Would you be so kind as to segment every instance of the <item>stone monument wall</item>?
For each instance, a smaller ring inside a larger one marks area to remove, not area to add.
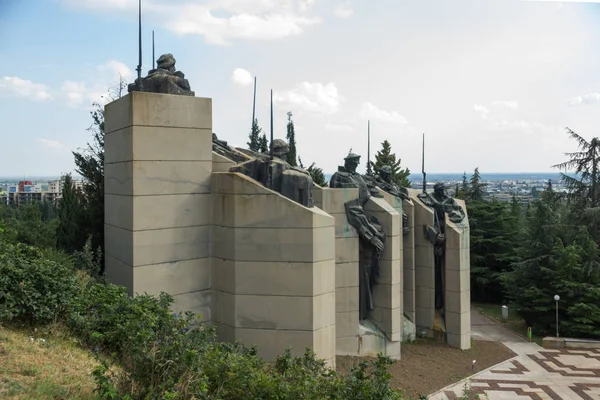
[[[162,290],[174,296],[174,311],[188,310],[201,314],[204,321],[210,321],[211,280],[210,275],[210,237],[212,221],[212,198],[210,192],[210,179],[212,172],[212,99],[137,92],[133,92],[105,106],[105,235],[106,259],[105,264],[107,277],[114,283],[126,286],[130,294],[138,293],[159,294]]]
[[[301,355],[308,346],[331,365],[335,365],[336,332],[335,305],[335,219],[318,208],[307,208],[261,185],[252,179],[237,173],[214,173],[212,178],[213,208],[214,217],[212,254],[213,260],[213,321],[217,326],[219,337],[227,341],[239,340],[247,344],[258,346],[259,354],[271,362],[290,345],[294,355]]]
[[[381,274],[373,288],[374,308],[371,312],[371,318],[383,332],[390,342],[397,342],[397,349],[389,349],[387,355],[396,358],[400,357],[400,343],[402,339],[402,325],[403,313],[402,308],[403,296],[402,273],[402,256],[401,215],[382,198],[371,197],[365,205],[365,212],[367,216],[375,216],[381,224],[386,236],[384,246],[384,250],[381,256],[379,265]]]
[[[358,189],[345,189],[313,188],[314,205],[335,218],[335,304],[336,326],[336,353],[342,355],[349,354],[358,355],[359,301],[359,250],[358,235],[355,229],[348,223],[344,204],[358,197]]]
[[[465,218],[461,223],[455,224],[446,219],[446,261],[445,274],[446,284],[445,288],[446,308],[446,315],[445,315],[448,345],[465,349],[469,349],[471,345],[470,282],[470,231],[466,206],[464,200],[455,200],[465,211]]]

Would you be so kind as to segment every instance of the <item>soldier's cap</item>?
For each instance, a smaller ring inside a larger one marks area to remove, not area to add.
[[[274,139],[273,142],[273,151],[276,152],[289,152],[289,144],[285,141],[281,139]]]
[[[359,160],[361,156],[351,152],[343,159],[346,160],[354,160],[358,161]]]
[[[433,187],[434,189],[434,190],[438,189],[442,188],[440,189],[445,189],[445,184],[441,182],[437,182],[439,183],[435,183]]]
[[[383,165],[385,166],[381,167],[379,171],[383,173],[390,174],[392,173],[392,170],[390,166],[388,165]]]

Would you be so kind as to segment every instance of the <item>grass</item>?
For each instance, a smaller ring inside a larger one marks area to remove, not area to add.
[[[57,400],[68,399],[79,400],[96,399],[93,390],[95,386],[91,373],[97,363],[90,353],[78,347],[77,343],[68,337],[58,325],[43,330],[9,327],[0,325],[0,398],[4,400],[39,399]]]
[[[527,334],[528,328],[523,319],[519,317],[516,313],[512,312],[509,305],[508,319],[504,320],[502,317],[502,305],[485,303],[473,303],[473,306],[481,312],[485,316],[492,319],[505,327],[511,331],[527,339]],[[542,345],[542,336],[539,336],[532,332],[532,341]]]

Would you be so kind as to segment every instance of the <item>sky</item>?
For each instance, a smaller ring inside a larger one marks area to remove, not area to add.
[[[269,132],[270,89],[274,94],[274,138],[285,138],[288,111],[293,113],[298,153],[306,167],[314,162],[327,173],[334,172],[350,150],[361,155],[362,169],[367,157],[367,120],[371,127],[371,158],[386,139],[405,167],[416,173],[421,171],[422,136],[425,132],[425,169],[431,173],[461,173],[478,167],[481,172],[544,172],[565,159],[564,152],[576,151],[576,144],[567,136],[566,126],[588,139],[600,135],[600,1],[434,0],[143,0],[143,74],[152,68],[151,37],[155,30],[156,54],[172,53],[198,97],[213,98],[213,132],[233,145],[245,147],[252,120],[253,77],[257,77],[256,117],[265,131]],[[119,74],[132,83],[137,63],[137,0],[0,0],[0,135],[1,139],[0,176],[49,176],[75,171],[71,151],[84,147],[90,138],[92,103],[106,103],[108,90],[116,84]]]

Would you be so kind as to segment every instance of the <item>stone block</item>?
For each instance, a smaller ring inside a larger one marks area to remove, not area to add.
[[[446,232],[446,248],[456,250],[469,249],[469,233],[467,229],[463,230],[459,230],[451,225],[447,225]]]
[[[288,330],[258,329],[253,329],[237,328],[235,331],[236,339],[249,346],[257,345],[258,355],[268,362],[274,362],[279,354],[283,354],[286,348],[290,347],[293,356],[302,356],[307,347],[314,348],[314,331]]]
[[[198,292],[210,289],[211,285],[210,273],[211,265],[210,258],[197,259],[164,263],[159,263],[134,267],[134,291],[137,293],[145,293],[158,296],[162,291],[168,293],[173,296],[193,292]]]
[[[336,263],[351,263],[359,261],[359,245],[358,238],[336,238],[335,241],[335,257]]]
[[[299,330],[314,330],[335,324],[335,293],[329,293],[320,296],[310,297],[275,296],[253,295],[236,295],[235,311],[236,315],[235,328],[258,329]]]
[[[212,99],[196,97],[140,92],[133,92],[105,106],[105,132],[108,134],[131,125],[138,125],[164,127],[212,129]]]
[[[345,214],[345,203],[358,198],[358,189],[356,188],[337,189],[325,188],[318,188],[313,191],[313,196],[315,192],[317,192],[318,200],[320,200],[319,204],[322,204],[321,209],[330,214]]]
[[[348,312],[336,312],[336,335],[338,338],[341,337],[356,336],[358,331],[359,323],[359,315],[358,311],[352,311]]]
[[[542,347],[546,349],[556,349],[556,350],[565,348],[565,339],[563,338],[551,337],[544,337],[542,340]]]
[[[471,333],[470,332],[460,335],[452,334],[448,332],[446,336],[448,345],[459,348],[462,350],[467,350],[471,348]]]
[[[210,252],[210,240],[211,226],[202,226],[136,231],[127,230],[109,225],[105,225],[105,238],[106,246],[111,249],[112,256],[131,266],[136,266],[174,262],[208,257]]]
[[[178,128],[155,126],[130,126],[105,135],[105,164],[132,161],[212,161],[212,134],[211,129]]]
[[[210,194],[177,194],[179,195],[137,196],[133,196],[134,218],[132,227],[121,226],[126,229],[139,230],[189,227],[193,226],[210,225],[212,222],[212,201]]]
[[[395,236],[390,236],[386,237],[384,245],[384,249],[380,259],[383,260],[398,261],[399,263],[398,269],[399,267],[400,269],[401,261],[403,258],[402,240],[402,236],[399,235]]]
[[[206,290],[182,294],[180,294],[173,296],[174,302],[172,306],[173,311],[177,313],[189,311],[201,316],[201,321],[206,322],[211,322],[211,289]]]
[[[352,336],[343,337],[337,336],[336,339],[336,355],[359,355],[359,339],[356,334]]]
[[[213,194],[213,206],[214,224],[228,227],[251,228],[301,228],[334,227],[334,221],[333,217],[318,208],[306,208],[274,192],[264,194]]]
[[[235,330],[236,318],[236,298],[234,294],[212,289],[211,308],[212,321],[228,326]]]
[[[445,304],[448,312],[464,313],[470,310],[470,291],[466,290],[461,292],[457,292],[446,289],[445,294],[446,297]]]
[[[459,250],[453,249],[446,249],[446,263],[445,267],[446,271],[459,270],[470,270],[470,253],[469,249],[463,249]]]
[[[358,262],[353,262],[351,263],[339,263],[335,264],[335,269],[336,271],[335,276],[336,288],[349,287],[359,287],[359,266]]]
[[[217,258],[232,259],[240,261],[261,262],[316,262],[334,259],[334,227],[328,227],[309,229],[283,228],[233,228],[214,226],[213,231],[213,256]]]
[[[446,330],[448,334],[452,334],[461,335],[471,331],[471,325],[470,310],[462,313],[449,312],[451,311],[446,312],[445,315]]]
[[[417,327],[417,334],[420,335],[424,328],[426,330],[430,330],[433,328],[433,324],[435,311],[433,307],[425,307],[419,306],[419,302],[415,308],[415,323]]]
[[[397,308],[393,309],[381,307],[377,307],[371,311],[371,317],[376,323],[381,331],[385,333],[387,339],[393,342],[402,340],[402,313],[401,308]]]
[[[433,290],[435,286],[434,271],[434,265],[427,267],[416,266],[415,271],[415,287],[419,287],[426,288]]]
[[[402,284],[402,278],[401,261],[398,259],[391,261],[387,259],[380,259],[380,277],[378,278],[378,282],[384,284]]]
[[[108,280],[113,284],[122,286],[126,287],[129,295],[133,295],[133,287],[134,283],[133,274],[133,267],[124,263],[111,255],[108,251],[105,255],[105,273]]]
[[[127,161],[105,165],[105,194],[144,196],[149,195],[164,195],[210,193],[210,178],[212,171],[212,161]]]
[[[382,307],[391,309],[395,309],[401,307],[403,294],[402,291],[402,287],[400,283],[397,283],[392,285],[388,284],[379,283],[374,286],[373,291],[373,299],[375,307]]]
[[[435,264],[434,252],[433,245],[429,244],[430,245],[415,245],[415,268],[422,267],[429,267],[433,268]],[[448,257],[445,258],[448,259]]]
[[[235,165],[235,162],[234,162],[223,156],[217,153],[213,152],[212,153],[212,171],[215,172],[223,172],[227,173],[231,167]]]
[[[355,311],[358,312],[359,308],[359,287],[347,287],[345,288],[336,288],[335,295],[335,308],[336,312],[351,312]]]
[[[106,224],[125,229],[132,230],[133,226],[134,213],[133,212],[133,196],[127,196],[105,194],[105,208],[104,206],[105,224]]]
[[[232,260],[228,260],[219,258],[212,258],[211,267],[211,279],[212,289],[219,291],[235,294],[236,288],[236,262]]]
[[[235,283],[235,294],[255,294],[275,296],[317,296],[322,294],[333,293],[335,289],[335,264],[333,259],[312,263],[268,262],[253,262],[235,261],[233,278]]]
[[[240,173],[235,173],[225,172],[219,173],[215,172],[212,176],[211,183],[211,189],[212,193],[217,194],[248,195],[260,194],[265,195],[274,193],[254,180]]]
[[[224,342],[231,342],[229,343],[235,342],[235,328],[230,326],[221,324],[219,323],[215,323],[213,322],[216,328],[217,338],[218,336],[219,341]]]
[[[435,293],[433,288],[422,287],[420,286],[416,286],[415,291],[416,307],[434,308]]]
[[[324,358],[326,360],[333,360],[335,363],[336,347],[336,325],[330,325],[313,331],[313,342],[312,349],[320,358]]]
[[[454,291],[458,292],[463,291],[470,291],[470,271],[467,269],[462,269],[460,270],[447,270],[445,274],[445,278],[446,282],[445,284],[446,290]]]
[[[343,214],[339,213],[338,214],[334,213],[335,214],[330,214],[335,220],[335,238],[359,238],[358,233],[355,228],[354,228],[349,224],[347,218],[347,216],[344,212]]]

